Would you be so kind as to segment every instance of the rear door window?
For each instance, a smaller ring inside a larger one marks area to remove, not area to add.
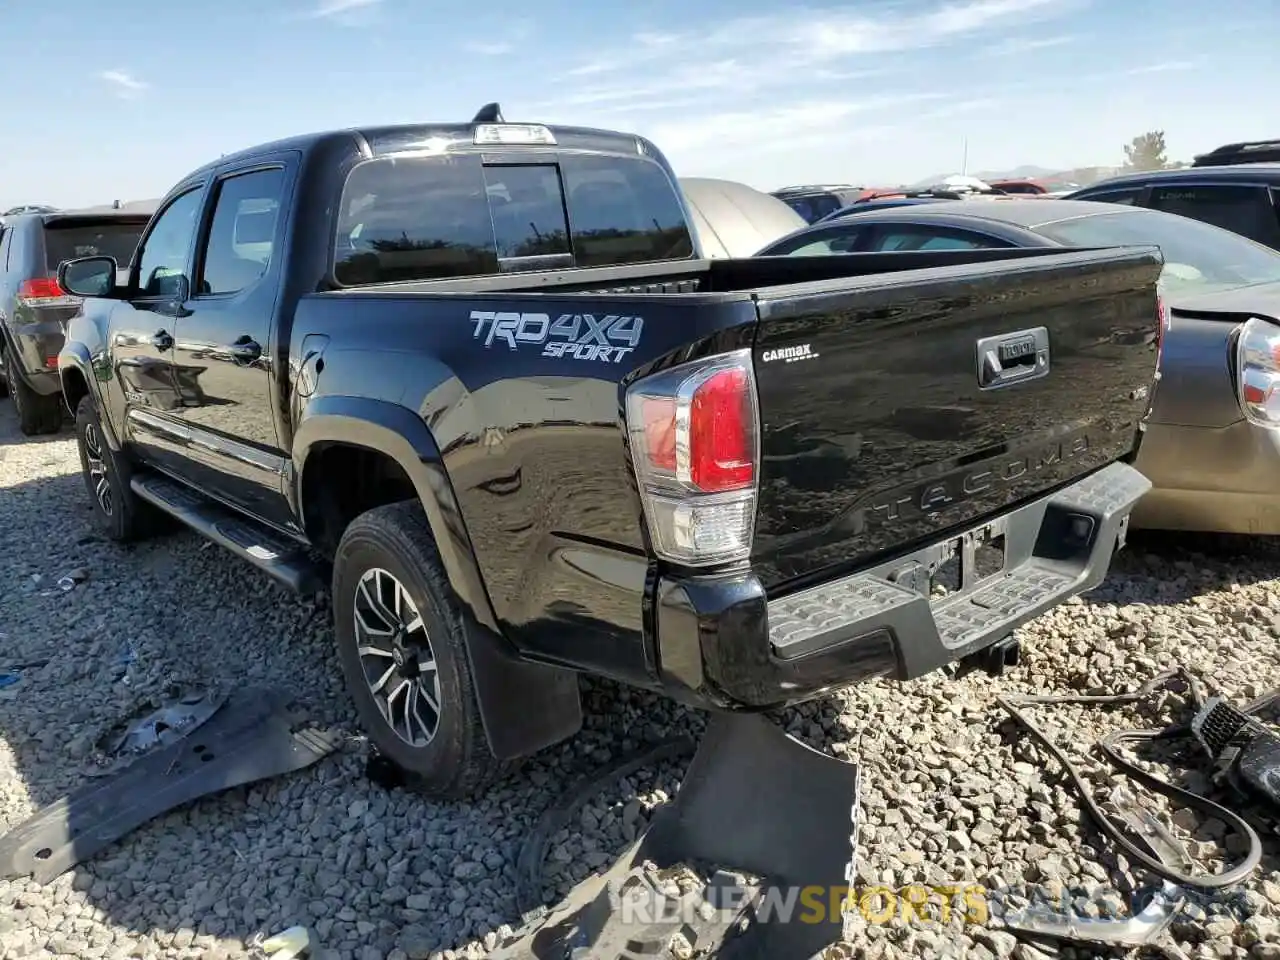
[[[442,157],[384,157],[362,162],[351,171],[342,193],[335,246],[335,280],[344,285],[427,280],[563,267],[585,267],[691,258],[694,246],[679,198],[665,172],[653,162],[630,158],[562,156],[542,162],[483,162],[479,154]]]
[[[128,266],[147,222],[142,219],[134,222],[115,220],[54,222],[46,225],[44,235],[47,270],[54,276],[63,261],[90,256],[109,256],[114,258],[119,266]]]
[[[277,168],[230,175],[219,183],[212,221],[203,251],[198,295],[221,295],[237,293],[252,286],[267,272],[272,256],[279,208],[284,185],[284,170]]]
[[[1171,185],[1153,187],[1148,205],[1153,208],[1203,221],[1231,231],[1275,249],[1280,249],[1280,221],[1267,187],[1246,185]]]

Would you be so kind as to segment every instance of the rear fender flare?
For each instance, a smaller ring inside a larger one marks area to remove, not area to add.
[[[574,734],[582,723],[577,675],[564,669],[523,661],[501,633],[436,441],[418,414],[398,404],[367,398],[331,396],[312,399],[305,408],[294,436],[292,461],[296,472],[293,494],[301,516],[301,490],[309,453],[323,443],[339,443],[373,450],[391,457],[405,472],[417,492],[450,583],[470,624],[467,636],[473,684],[491,750],[501,760],[523,757]]]
[[[319,444],[338,443],[368,449],[391,457],[405,471],[421,500],[447,574],[456,594],[478,623],[496,631],[498,626],[438,449],[428,428],[415,413],[400,405],[374,399],[334,396],[313,399],[306,407],[294,436],[292,460],[297,476],[292,495],[305,529],[307,525],[301,494],[308,456]]]

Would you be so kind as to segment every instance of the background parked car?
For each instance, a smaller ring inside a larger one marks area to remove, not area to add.
[[[834,211],[850,204],[866,194],[864,188],[846,184],[835,185],[814,185],[786,187],[773,191],[771,195],[785,202],[809,223],[813,223]]]
[[[1280,140],[1238,142],[1227,144],[1195,157],[1192,167],[1208,167],[1258,162],[1280,162]]]
[[[869,210],[881,210],[894,207],[933,203],[950,200],[991,199],[1009,199],[1001,194],[980,194],[972,191],[960,192],[939,188],[929,190],[869,193],[848,206],[839,209],[816,221],[820,223],[838,219],[853,213],[859,213]]]
[[[786,203],[769,194],[739,182],[710,178],[681,178],[679,183],[687,204],[705,256],[712,258],[748,257],[761,247],[805,226],[805,220]]]
[[[1034,180],[1026,179],[1015,179],[1013,180],[994,180],[988,181],[992,188],[1006,194],[1036,196],[1046,195],[1049,191],[1042,185]]]
[[[1280,249],[1280,163],[1238,163],[1136,173],[1108,179],[1067,195],[1066,200],[1090,200],[1152,208],[1203,221],[1232,231],[1275,249]]]
[[[70,211],[6,216],[0,227],[0,394],[12,396],[22,432],[26,435],[53,433],[61,428],[64,413],[56,359],[62,347],[65,323],[78,307],[81,299],[69,296],[59,286],[56,276],[61,261],[83,256],[100,255],[114,256],[122,266],[128,263],[149,216],[146,212],[109,211],[92,213]]]
[[[1135,465],[1156,485],[1132,515],[1134,527],[1280,535],[1280,323],[1280,253],[1212,225],[1161,211],[1096,202],[1013,199],[1002,201],[958,201],[858,213],[807,228],[761,250],[760,255],[821,255],[838,253],[1004,247],[1158,245],[1166,261],[1160,284],[1166,317],[1158,381],[1147,431]],[[1107,349],[1106,343],[1052,345],[1052,361],[1058,369],[1072,363],[1072,356]]]

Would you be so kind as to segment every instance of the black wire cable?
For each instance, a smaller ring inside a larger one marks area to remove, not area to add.
[[[1225,806],[1168,782],[1144,770],[1123,756],[1117,748],[1122,744],[1147,742],[1184,736],[1190,729],[1184,724],[1160,730],[1119,730],[1108,735],[1094,744],[1111,764],[1151,790],[1218,818],[1247,839],[1249,848],[1245,858],[1219,874],[1185,874],[1167,865],[1130,840],[1105,813],[1093,797],[1092,790],[1075,765],[1020,708],[1041,705],[1080,705],[1115,706],[1143,700],[1175,678],[1183,679],[1189,686],[1193,702],[1198,708],[1202,702],[1198,680],[1179,667],[1157,675],[1133,693],[1108,695],[1038,695],[997,697],[997,703],[1019,724],[1059,763],[1071,781],[1083,807],[1105,835],[1121,849],[1127,857],[1162,878],[1186,887],[1203,890],[1214,890],[1237,884],[1254,872],[1261,860],[1262,844],[1258,834],[1246,820]],[[1280,697],[1279,689],[1249,704],[1245,712],[1255,712]]]

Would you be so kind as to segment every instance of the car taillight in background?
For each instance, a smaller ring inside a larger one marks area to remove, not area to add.
[[[29,307],[68,306],[75,305],[81,302],[81,298],[68,295],[60,286],[56,277],[27,279],[20,284],[16,297],[20,303]]]
[[[652,544],[659,557],[684,565],[703,566],[747,559],[751,548],[757,500],[759,425],[751,350],[743,350],[673,367],[631,384],[626,395],[626,421],[639,488]]]
[[[1247,419],[1254,424],[1271,427],[1280,427],[1280,360],[1280,327],[1259,318],[1251,318],[1241,328],[1237,345],[1237,372],[1241,408]]]

